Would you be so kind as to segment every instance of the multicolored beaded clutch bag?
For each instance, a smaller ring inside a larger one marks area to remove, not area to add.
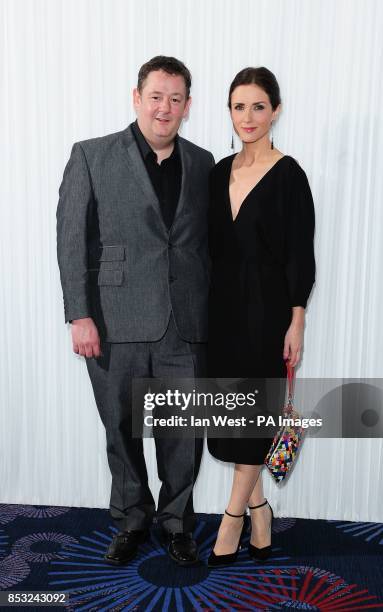
[[[278,484],[282,482],[288,474],[292,467],[297,456],[298,451],[302,444],[303,440],[304,431],[302,427],[291,424],[283,424],[275,436],[269,451],[265,459],[264,463]],[[295,420],[300,418],[300,416],[293,406],[293,393],[294,369],[287,361],[288,396],[287,403],[284,408],[282,413],[283,419]]]

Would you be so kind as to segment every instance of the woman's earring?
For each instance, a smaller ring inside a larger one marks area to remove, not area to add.
[[[231,147],[231,150],[234,151],[234,135],[232,131]]]
[[[271,135],[271,149],[274,149],[273,132],[273,122],[271,122],[271,129],[270,127]]]

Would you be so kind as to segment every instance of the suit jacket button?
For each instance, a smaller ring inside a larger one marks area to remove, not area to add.
[[[176,280],[176,277],[172,276],[169,276],[169,282],[172,283]]]

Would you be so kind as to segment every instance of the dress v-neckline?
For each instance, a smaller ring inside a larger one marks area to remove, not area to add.
[[[233,219],[233,212],[230,195],[230,180],[232,173],[232,168],[234,160],[238,154],[234,154],[233,158],[230,164],[229,170],[228,181],[228,186],[227,190],[230,216],[233,224],[235,223],[246,201],[253,192],[258,186],[272,171],[279,163],[280,161],[289,156],[284,155],[277,160],[257,182],[250,190],[242,201],[237,213]]]

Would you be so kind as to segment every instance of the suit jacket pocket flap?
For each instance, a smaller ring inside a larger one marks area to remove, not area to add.
[[[117,245],[115,246],[112,245],[108,246],[103,246],[101,254],[100,261],[123,261],[125,258],[125,251],[124,246]]]
[[[123,270],[118,270],[100,269],[98,279],[98,285],[103,286],[121,286],[123,279]]]

